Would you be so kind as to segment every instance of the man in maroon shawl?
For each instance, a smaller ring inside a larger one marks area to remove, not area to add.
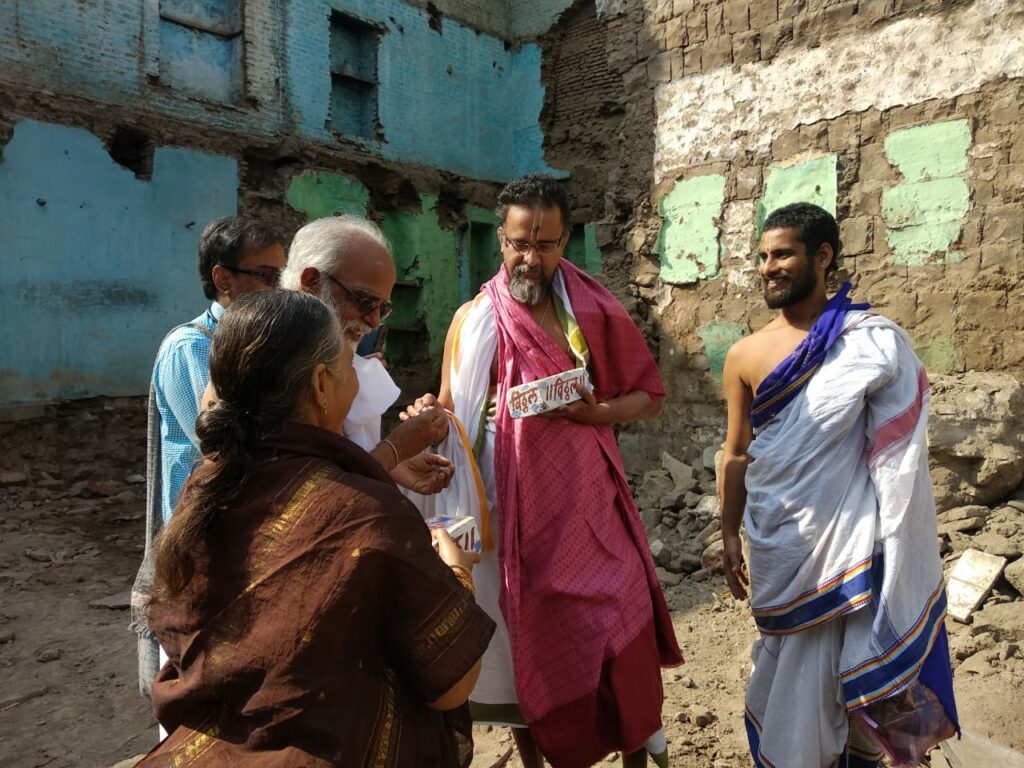
[[[542,755],[558,768],[590,765],[611,751],[622,750],[624,765],[644,765],[648,748],[659,763],[668,759],[660,717],[663,700],[660,667],[683,662],[643,529],[628,488],[612,425],[656,417],[665,394],[654,361],[639,330],[608,290],[561,257],[568,239],[569,206],[565,191],[550,177],[530,176],[510,183],[498,197],[499,235],[504,264],[480,296],[457,311],[446,341],[440,401],[456,414],[476,458],[486,502],[481,523],[485,552],[475,571],[478,601],[498,624],[470,702],[476,721],[511,725],[526,768],[542,765]],[[583,366],[589,370],[595,391],[582,393],[582,399],[543,416],[513,419],[505,403],[509,388]]]

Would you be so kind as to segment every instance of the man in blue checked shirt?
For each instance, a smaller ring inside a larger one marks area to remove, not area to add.
[[[171,330],[161,343],[154,366],[149,401],[147,464],[147,534],[145,556],[132,594],[132,626],[139,634],[140,689],[147,694],[158,664],[156,647],[145,621],[145,605],[150,592],[155,554],[152,543],[160,529],[168,522],[181,491],[200,456],[195,427],[202,394],[208,382],[208,358],[212,335],[219,319],[231,301],[249,292],[276,288],[286,263],[286,254],[283,237],[272,227],[250,218],[231,216],[211,222],[200,235],[198,269],[204,293],[212,303],[200,316]]]

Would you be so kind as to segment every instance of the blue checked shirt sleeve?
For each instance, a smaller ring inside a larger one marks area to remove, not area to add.
[[[199,449],[195,426],[200,409],[200,400],[209,380],[208,360],[210,341],[194,330],[188,337],[177,340],[161,355],[156,367],[156,386],[163,393],[164,405],[170,414],[162,414],[162,418],[171,417],[195,448]]]

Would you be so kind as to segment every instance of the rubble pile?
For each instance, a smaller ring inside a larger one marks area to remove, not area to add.
[[[685,574],[698,581],[706,580],[710,574],[721,570],[721,531],[719,502],[715,487],[715,449],[710,448],[687,463],[666,452],[662,454],[662,467],[643,474],[635,492],[637,507],[645,527],[659,576],[667,586],[677,585]]]

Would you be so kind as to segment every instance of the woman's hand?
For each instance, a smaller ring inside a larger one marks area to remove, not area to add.
[[[453,476],[454,470],[450,461],[446,458],[437,454],[425,453],[420,453],[396,466],[390,473],[393,480],[398,484],[414,492],[424,495],[436,494],[448,486]]]
[[[481,561],[478,553],[464,550],[456,544],[447,531],[443,529],[431,529],[432,539],[436,542],[439,556],[444,563],[451,567],[461,567],[471,572],[473,565]]]
[[[436,445],[447,435],[448,427],[448,417],[446,411],[441,407],[430,406],[420,410],[414,415],[409,415],[408,410],[400,415],[401,422],[390,434],[388,438],[400,446],[404,457],[407,446],[411,456],[432,445]]]

